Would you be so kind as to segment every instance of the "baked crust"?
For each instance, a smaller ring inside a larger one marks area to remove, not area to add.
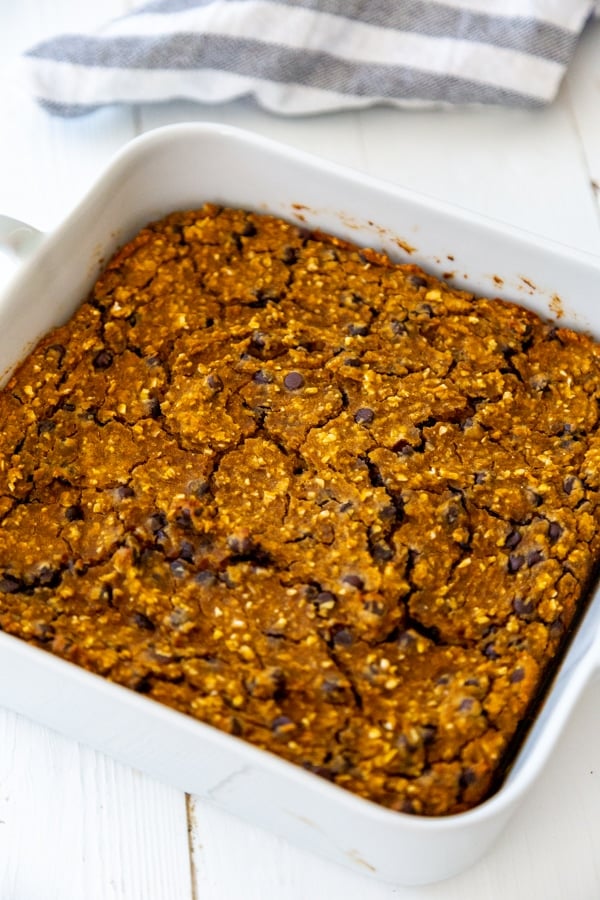
[[[497,786],[583,601],[598,557],[600,354],[591,338],[548,323],[516,305],[455,290],[412,265],[395,265],[384,255],[266,216],[208,205],[200,210],[175,213],[146,228],[116,254],[73,319],[44,338],[0,394],[0,627],[5,631],[292,761],[368,799],[403,812],[432,815],[460,812],[480,802]]]

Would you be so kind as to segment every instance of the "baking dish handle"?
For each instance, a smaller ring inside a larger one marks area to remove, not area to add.
[[[34,251],[44,236],[41,231],[17,219],[0,214],[0,249],[14,260],[24,259]]]

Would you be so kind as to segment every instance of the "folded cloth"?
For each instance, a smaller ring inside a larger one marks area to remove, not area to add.
[[[572,56],[579,35],[594,8],[592,0],[328,0],[155,0],[112,22],[94,34],[63,34],[40,43],[25,52],[24,63],[33,94],[51,112],[65,116],[84,114],[107,104],[158,102],[181,97],[210,104],[250,95],[271,111],[288,114],[306,114],[385,103],[406,106],[469,104],[497,104],[529,107],[542,105],[553,100]]]

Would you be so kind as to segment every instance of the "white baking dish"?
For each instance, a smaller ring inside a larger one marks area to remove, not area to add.
[[[7,374],[42,334],[69,316],[87,292],[104,260],[145,223],[174,209],[197,206],[208,200],[271,212],[384,249],[397,258],[415,260],[437,274],[452,272],[455,282],[480,292],[517,300],[540,312],[600,335],[600,260],[544,241],[231,128],[194,124],[159,129],[138,139],[120,153],[90,193],[60,227],[47,238],[23,266],[0,302],[0,373]],[[393,812],[364,800],[286,762],[8,636],[0,633],[0,703],[186,790],[364,874],[405,885],[438,880],[458,872],[479,858],[491,845],[540,772],[586,683],[600,667],[600,600],[592,602],[541,711],[505,783],[493,797],[468,813],[436,819],[425,819]],[[4,221],[5,242],[22,245],[28,236]]]

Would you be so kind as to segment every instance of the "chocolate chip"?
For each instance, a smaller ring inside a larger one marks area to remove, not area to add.
[[[262,385],[270,383],[273,381],[273,377],[268,373],[264,372],[264,370],[258,370],[253,376],[253,380],[256,384],[260,384]]]
[[[425,725],[421,726],[421,737],[424,745],[426,746],[432,743],[435,737],[436,731],[435,725]]]
[[[184,560],[188,562],[192,562],[194,558],[194,548],[192,544],[188,541],[183,540],[180,545],[179,557]]]
[[[434,313],[432,306],[428,303],[422,303],[417,306],[416,311],[419,314],[424,315],[428,317],[433,317]]]
[[[210,489],[210,485],[208,481],[204,479],[192,479],[188,484],[188,491],[199,500],[208,493]]]
[[[290,718],[282,714],[274,719],[271,724],[271,730],[277,734],[283,732],[287,733],[295,729],[295,724]]]
[[[227,539],[227,545],[232,552],[237,555],[246,556],[252,553],[255,548],[254,543],[250,537],[246,535],[230,535]]]
[[[96,354],[93,360],[93,365],[95,369],[100,370],[106,370],[111,366],[113,361],[113,357],[111,353],[107,350],[103,349]]]
[[[135,612],[133,615],[133,620],[134,624],[143,629],[149,631],[155,631],[155,626],[151,619],[148,616],[141,612]]]
[[[14,593],[23,589],[24,585],[19,579],[7,573],[2,574],[4,575],[0,575],[0,592],[9,593]]]
[[[407,277],[411,285],[417,288],[423,287],[427,287],[428,283],[426,279],[421,276],[417,275],[411,275]]]
[[[41,586],[56,587],[60,582],[61,578],[60,571],[49,566],[43,565],[39,571],[37,579]]]
[[[367,336],[369,332],[369,326],[364,324],[350,324],[348,327],[348,333],[352,336]]]
[[[461,701],[459,708],[459,712],[469,712],[473,708],[474,704],[474,700],[471,698],[466,698]]]
[[[405,323],[393,318],[390,323],[390,326],[393,334],[398,335],[403,335],[407,333],[407,329]]]
[[[46,419],[39,422],[37,428],[38,435],[51,432],[55,429],[56,423],[52,420]]]
[[[65,511],[65,518],[70,522],[76,521],[84,519],[84,514],[82,509],[80,505],[72,505],[67,507]]]
[[[162,415],[162,411],[160,401],[156,398],[152,398],[146,402],[148,414],[151,418],[156,419]]]
[[[514,549],[520,542],[522,538],[519,532],[515,530],[512,530],[507,537],[504,543],[504,546],[509,549]]]
[[[161,510],[151,516],[148,520],[148,525],[150,530],[155,534],[166,526],[167,522],[167,517]]]
[[[318,604],[319,606],[324,604],[335,603],[337,599],[335,595],[331,592],[327,591],[320,591],[314,598],[314,602]]]
[[[561,535],[563,530],[559,524],[555,522],[551,522],[548,529],[548,537],[549,541],[553,544],[557,542]]]
[[[459,778],[459,785],[462,790],[464,790],[471,785],[476,781],[476,774],[473,769],[469,767],[465,767],[462,772]]]
[[[381,616],[384,614],[385,610],[384,604],[382,602],[374,600],[367,600],[369,601],[364,601],[363,606],[364,610],[372,615]]]
[[[286,389],[291,391],[300,389],[304,384],[304,378],[300,373],[296,372],[290,372],[285,376],[284,381],[284,385]]]
[[[257,350],[263,350],[266,345],[266,338],[265,334],[259,331],[254,331],[251,337],[251,341],[250,342],[252,347]]]
[[[528,489],[527,492],[529,498],[533,506],[537,508],[543,503],[543,496],[537,492],[532,489]]]
[[[569,495],[571,494],[576,484],[576,478],[573,476],[568,476],[563,483],[563,488],[566,494]]]
[[[34,635],[39,641],[46,642],[51,640],[57,635],[54,627],[47,623],[39,622],[34,625]]]
[[[342,579],[344,583],[348,584],[360,590],[364,588],[364,582],[362,578],[354,574],[348,574]]]
[[[474,476],[474,484],[482,484],[486,481],[487,475],[483,472],[477,472]],[[465,426],[474,424],[472,419],[467,419],[464,423]]]
[[[146,365],[150,368],[153,368],[160,365],[161,361],[159,355],[151,355],[153,356],[146,357],[145,360]]]
[[[256,226],[252,222],[248,220],[245,224],[241,232],[239,233],[243,236],[248,237],[256,236],[257,232]]]
[[[536,549],[529,552],[527,556],[527,564],[529,568],[540,562],[544,560],[544,556],[541,550]]]
[[[116,489],[116,493],[117,499],[121,500],[133,497],[135,493],[133,489],[128,485],[119,485]]]
[[[186,568],[182,560],[177,559],[170,562],[170,569],[172,573],[175,577],[181,577],[185,576],[186,572]]]
[[[193,525],[191,513],[190,509],[186,508],[181,508],[178,512],[174,519],[176,525],[180,528],[185,531],[190,531],[193,529]]]
[[[375,415],[373,410],[367,407],[363,407],[358,409],[354,416],[354,419],[357,424],[370,424],[374,419]]]
[[[293,265],[297,261],[298,257],[298,250],[292,246],[288,246],[283,249],[282,257],[282,262],[286,265]]]
[[[208,570],[201,570],[195,577],[195,581],[199,584],[205,587],[210,587],[215,585],[218,580],[216,576],[212,571]]]
[[[341,626],[335,626],[332,636],[334,645],[339,646],[349,646],[353,644],[354,640],[352,633],[348,629]]]
[[[511,674],[509,677],[509,683],[518,683],[522,681],[525,676],[525,670],[521,667],[517,667]]]
[[[206,382],[208,386],[213,392],[218,393],[222,391],[224,386],[222,380],[219,375],[215,374],[211,374],[206,377]]]
[[[148,694],[151,690],[152,685],[150,680],[148,676],[144,676],[137,681],[133,688],[136,692],[142,694]]]
[[[500,658],[494,647],[493,643],[487,643],[483,649],[483,653],[488,659],[493,660]]]
[[[535,611],[535,604],[531,601],[527,601],[519,597],[515,597],[512,603],[513,609],[518,616],[529,616]]]
[[[374,560],[382,562],[386,562],[392,559],[394,555],[394,553],[391,547],[383,542],[380,542],[373,545],[371,549],[371,554]]]
[[[361,364],[360,359],[353,357],[345,360],[344,363],[345,366],[353,367],[358,368]]]
[[[525,562],[525,557],[522,555],[510,554],[508,562],[508,571],[510,574],[514,574],[519,571]]]

